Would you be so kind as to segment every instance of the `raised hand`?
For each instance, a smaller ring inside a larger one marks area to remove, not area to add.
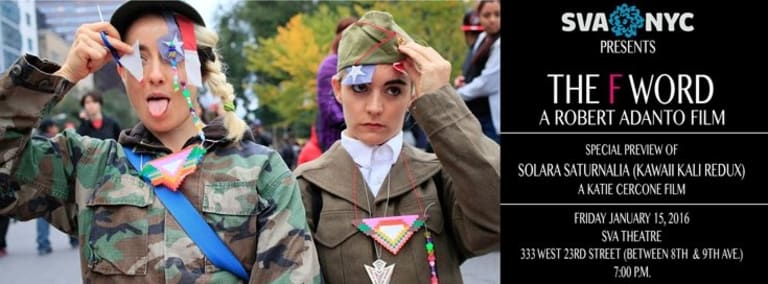
[[[63,77],[71,82],[75,83],[92,73],[98,70],[112,58],[110,52],[103,43],[100,32],[105,31],[109,42],[120,54],[133,53],[133,47],[121,41],[121,38],[116,29],[110,24],[106,22],[97,22],[99,23],[84,24],[79,27],[76,33],[75,39],[61,68],[55,74]]]
[[[435,91],[444,86],[449,84],[451,70],[451,66],[450,62],[444,59],[437,51],[430,47],[425,47],[414,42],[409,42],[398,47],[401,52],[408,56],[405,66],[406,70],[411,76],[416,88],[416,98],[424,94]]]

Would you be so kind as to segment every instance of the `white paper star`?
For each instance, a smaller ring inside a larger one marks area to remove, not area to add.
[[[366,75],[362,70],[363,65],[354,65],[356,66],[351,66],[350,71],[350,72],[348,75],[348,77],[352,76],[352,82],[353,84],[357,82],[358,75],[359,76],[366,76]]]
[[[124,54],[119,60],[119,61],[125,69],[129,71],[129,73],[135,77],[137,81],[142,81],[143,77],[143,70],[142,61],[139,50],[140,47],[138,39],[133,45],[134,52],[130,54]]]
[[[170,47],[174,47],[174,49],[178,52],[182,49],[183,43],[183,42],[178,41],[177,36],[175,33],[174,36],[170,41],[166,41],[163,43]]]

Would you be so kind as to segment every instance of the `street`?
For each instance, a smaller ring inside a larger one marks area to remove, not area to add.
[[[44,256],[38,256],[36,238],[36,220],[11,223],[6,238],[8,255],[0,259],[0,270],[3,274],[0,278],[0,283],[7,284],[45,283],[56,284],[64,284],[81,283],[79,255],[78,250],[70,247],[67,235],[51,227],[49,239],[54,252]]]

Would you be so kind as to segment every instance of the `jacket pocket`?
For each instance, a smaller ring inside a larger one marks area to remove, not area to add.
[[[323,246],[329,248],[335,248],[359,231],[353,224],[354,212],[348,211],[322,211],[317,226],[318,229],[314,236],[316,241]]]
[[[109,182],[96,189],[86,203],[87,208],[92,214],[87,243],[90,249],[89,262],[89,268],[95,272],[107,275],[146,275],[148,250],[148,225],[147,212],[154,199],[154,195],[151,188],[138,177],[122,175],[117,182]]]
[[[255,259],[253,254],[257,249],[259,226],[262,212],[269,208],[268,201],[260,197],[257,187],[257,180],[250,181],[235,181],[206,183],[204,191],[201,207],[207,223],[213,228],[222,240],[242,263],[253,263]],[[210,262],[209,258],[205,256],[205,273],[215,272],[221,270]]]
[[[362,263],[367,262],[374,258],[366,256],[366,253],[370,252],[372,242],[370,238],[364,235],[352,224],[355,215],[353,211],[321,211],[317,226],[318,229],[314,235],[318,256],[321,264],[320,267],[326,283],[362,283],[344,277],[356,268],[363,269]]]
[[[259,195],[257,187],[257,180],[251,181],[212,182],[205,185],[205,191],[202,203],[202,211],[209,213],[233,216],[251,216],[258,215],[265,205]]]

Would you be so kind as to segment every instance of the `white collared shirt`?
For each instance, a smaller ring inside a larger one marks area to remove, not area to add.
[[[361,173],[373,195],[377,196],[391,168],[397,160],[401,151],[403,143],[403,132],[401,131],[395,136],[380,146],[369,146],[356,139],[350,137],[346,135],[346,131],[341,132],[341,143],[345,150],[349,153],[353,160],[357,165]]]

